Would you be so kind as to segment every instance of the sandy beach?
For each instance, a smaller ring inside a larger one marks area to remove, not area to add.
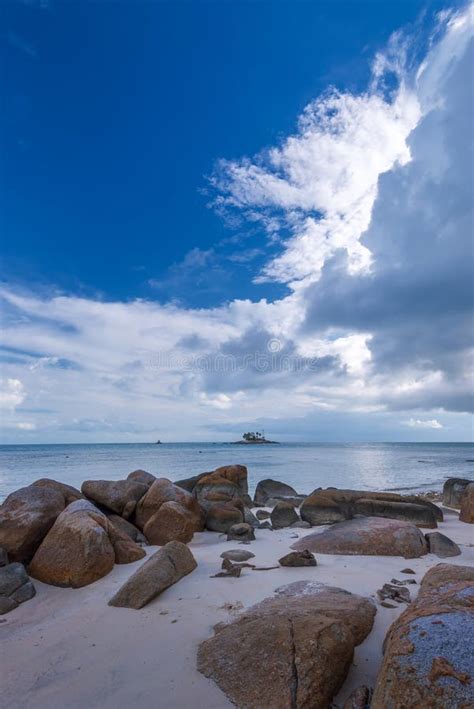
[[[346,681],[335,701],[341,707],[351,690],[362,684],[373,686],[380,666],[383,639],[392,621],[406,608],[405,603],[392,609],[382,607],[376,598],[376,590],[393,578],[408,578],[399,572],[408,566],[416,572],[415,579],[419,582],[426,571],[442,561],[432,553],[417,559],[406,560],[401,557],[317,555],[317,568],[280,568],[264,571],[244,569],[240,578],[209,578],[220,569],[222,552],[236,547],[253,551],[258,566],[274,566],[296,540],[315,530],[287,528],[281,530],[256,530],[256,540],[246,546],[226,541],[226,536],[210,532],[197,533],[189,546],[198,564],[197,569],[170,588],[141,610],[108,607],[107,602],[120,586],[144,561],[114,567],[112,573],[82,589],[58,588],[35,581],[36,597],[3,617],[1,626],[2,707],[12,709],[35,708],[124,707],[133,705],[143,707],[222,709],[233,705],[214,683],[196,670],[196,654],[199,643],[211,636],[214,624],[234,618],[240,611],[271,595],[276,588],[296,580],[311,580],[339,587],[374,599],[378,609],[373,630],[355,652],[353,664]],[[444,508],[445,521],[439,524],[439,530],[460,545],[462,555],[448,559],[451,564],[474,565],[474,545],[473,526],[458,521],[458,513]],[[416,597],[418,585],[409,585],[411,596]],[[146,547],[148,557],[158,547]],[[270,635],[261,642],[272,642]]]

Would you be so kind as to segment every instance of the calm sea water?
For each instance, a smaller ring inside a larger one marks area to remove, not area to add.
[[[300,492],[307,493],[317,487],[335,486],[341,488],[404,491],[439,489],[446,478],[451,476],[474,477],[474,444],[286,444],[262,446],[239,446],[224,444],[183,443],[147,444],[4,445],[0,447],[0,500],[13,491],[28,484],[41,477],[50,477],[77,487],[86,479],[121,479],[137,467],[174,480],[212,470],[225,464],[240,463],[248,467],[251,493],[259,480],[269,477],[289,483]]]

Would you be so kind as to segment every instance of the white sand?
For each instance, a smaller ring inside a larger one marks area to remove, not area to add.
[[[398,557],[379,557],[318,555],[318,566],[310,568],[283,568],[267,571],[244,569],[240,578],[209,578],[220,569],[222,551],[233,548],[249,549],[256,555],[255,562],[260,565],[274,565],[296,539],[314,530],[256,530],[257,541],[242,547],[220,535],[207,532],[196,535],[190,545],[199,567],[140,611],[108,607],[107,602],[124,580],[144,562],[115,567],[108,577],[80,590],[54,588],[36,581],[37,596],[2,618],[6,621],[0,624],[1,645],[0,664],[1,693],[0,706],[10,709],[25,707],[39,709],[111,708],[162,709],[218,709],[233,706],[215,684],[198,673],[195,667],[198,644],[212,634],[212,626],[237,614],[230,606],[247,607],[270,595],[279,586],[298,580],[309,579],[344,588],[358,594],[375,597],[376,590],[393,578],[415,578],[419,581],[429,568],[443,561],[455,564],[474,564],[474,526],[458,522],[456,513],[447,511],[439,529],[459,544],[463,555],[444,560],[430,554],[420,559],[408,560]],[[377,614],[373,630],[364,643],[356,649],[353,666],[336,702],[341,704],[353,688],[361,684],[373,685],[380,665],[382,643],[389,625],[406,606],[386,610],[377,603]],[[405,576],[399,572],[407,566],[415,570],[417,576]],[[412,597],[416,594],[418,586],[409,585]],[[271,642],[270,632],[261,642]],[[157,548],[148,547],[149,554]]]

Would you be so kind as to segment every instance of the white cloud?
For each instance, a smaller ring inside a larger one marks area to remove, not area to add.
[[[26,395],[23,384],[19,379],[14,378],[0,379],[0,407],[8,409],[14,409],[24,401]]]
[[[430,429],[442,429],[443,427],[441,423],[437,419],[425,420],[411,418],[405,422],[406,425],[413,428]]]

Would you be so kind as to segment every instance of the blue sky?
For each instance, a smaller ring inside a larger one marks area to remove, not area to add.
[[[458,117],[470,109],[465,87],[473,36],[465,5],[434,2],[234,2],[74,3],[28,0],[2,4],[2,171],[1,208],[4,336],[3,367],[4,436],[7,441],[146,440],[157,432],[165,439],[224,439],[247,425],[263,424],[294,440],[465,440],[471,437],[468,358],[472,300],[469,235],[473,218],[468,206],[472,175],[465,147],[473,140],[469,122]],[[272,340],[285,363],[271,361],[270,372],[255,365],[255,353],[268,352]],[[216,357],[233,357],[232,371],[218,372]],[[464,178],[459,190],[455,167]],[[458,120],[456,136],[448,128]]]

